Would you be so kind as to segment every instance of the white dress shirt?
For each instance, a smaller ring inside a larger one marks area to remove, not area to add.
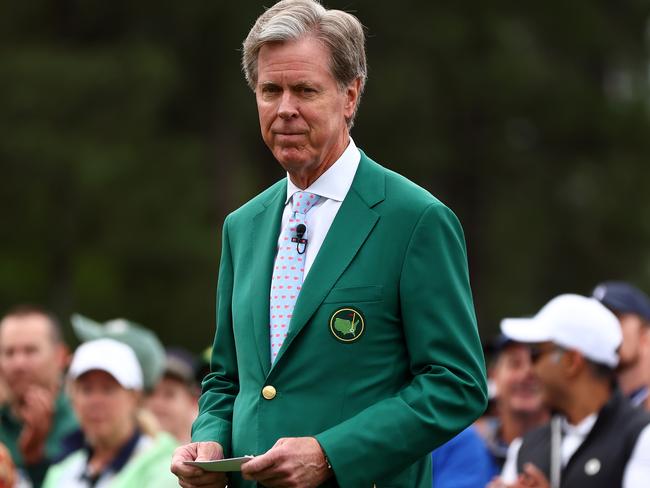
[[[634,449],[626,465],[624,472],[622,488],[647,488],[650,484],[650,424],[641,431]],[[562,418],[562,429],[563,433],[561,445],[561,455],[562,467],[566,466],[570,459],[587,437],[597,420],[597,414],[591,414],[576,425],[571,425],[566,419]],[[517,438],[511,444],[508,450],[507,458],[501,474],[502,480],[507,484],[513,483],[517,477],[517,457],[522,444],[522,438]]]
[[[350,188],[360,161],[360,153],[351,137],[349,145],[336,162],[306,189],[302,190],[293,184],[288,174],[287,194],[280,232],[288,223],[291,213],[290,200],[294,193],[304,191],[319,195],[320,199],[308,213],[308,223],[305,237],[308,241],[305,253],[304,279],[305,279],[315,259],[337,213]]]

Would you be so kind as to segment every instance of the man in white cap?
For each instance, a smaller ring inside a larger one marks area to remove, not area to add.
[[[568,294],[555,297],[532,318],[506,319],[501,323],[502,332],[515,341],[532,344],[535,371],[542,383],[545,401],[556,414],[549,423],[514,441],[510,447],[502,475],[490,484],[490,488],[505,487],[612,488],[647,488],[650,478],[650,415],[638,409],[633,408],[618,389],[615,382],[615,369],[619,360],[617,351],[621,343],[621,330],[616,316],[594,298]]]
[[[49,469],[43,487],[48,488],[113,488],[150,487],[161,488],[177,486],[176,478],[168,472],[169,461],[177,443],[167,434],[149,435],[140,430],[136,418],[143,382],[143,374],[135,353],[129,346],[113,339],[106,338],[83,343],[75,352],[68,374],[71,384],[71,399],[82,429],[83,437],[80,448]]]

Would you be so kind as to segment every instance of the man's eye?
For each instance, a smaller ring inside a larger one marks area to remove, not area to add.
[[[278,93],[280,92],[280,88],[276,86],[268,85],[269,86],[264,86],[262,89],[262,93],[265,94],[271,94]]]

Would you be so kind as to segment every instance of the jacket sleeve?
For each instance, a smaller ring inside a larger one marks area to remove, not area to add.
[[[230,456],[233,404],[239,389],[237,364],[232,324],[232,309],[233,271],[232,256],[228,231],[228,217],[224,223],[222,241],[222,249],[217,292],[217,327],[212,352],[211,371],[204,380],[202,386],[202,394],[199,401],[199,413],[192,427],[192,438],[193,442],[202,441],[215,441],[221,444],[226,457]],[[219,361],[214,360],[219,357]]]
[[[468,426],[484,411],[487,403],[487,392],[485,366],[477,328],[469,282],[464,237],[458,220],[448,208],[439,203],[432,203],[423,212],[413,230],[403,263],[399,286],[402,322],[412,377],[411,382],[395,395],[380,401],[340,424],[315,436],[325,451],[341,487],[371,486],[376,480],[399,473]]]

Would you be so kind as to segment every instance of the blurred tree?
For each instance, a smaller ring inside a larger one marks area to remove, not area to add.
[[[211,340],[221,221],[225,215],[284,174],[260,141],[254,98],[239,71],[240,44],[257,15],[272,2],[168,1],[35,0],[0,3],[0,220],[0,307],[28,300],[51,306],[65,318],[75,310],[98,320],[124,316],[157,330],[164,341],[199,349]],[[456,211],[466,230],[475,298],[483,334],[492,333],[500,317],[532,313],[551,296],[564,291],[588,293],[597,280],[623,277],[650,291],[650,198],[644,184],[650,180],[648,14],[647,2],[627,0],[615,4],[582,0],[531,5],[518,2],[412,2],[402,5],[361,0],[331,1],[326,6],[355,11],[368,28],[369,83],[352,136],[372,157],[428,188]]]

